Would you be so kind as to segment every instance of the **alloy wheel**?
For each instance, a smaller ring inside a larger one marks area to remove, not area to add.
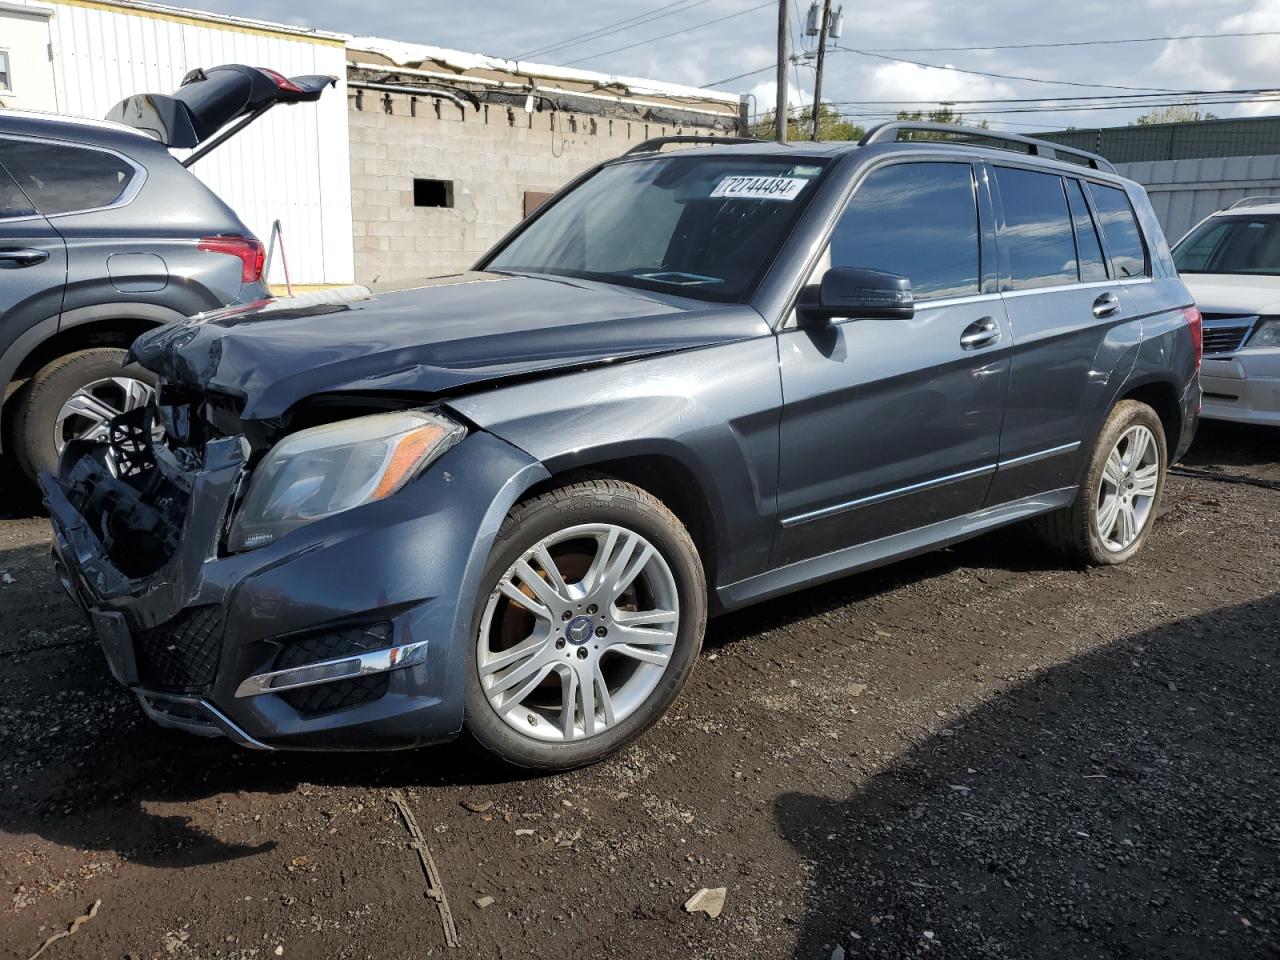
[[[545,537],[521,555],[501,576],[486,603],[477,640],[477,668],[486,699],[504,723],[524,735],[541,741],[568,742],[596,736],[617,725],[640,708],[658,686],[670,662],[678,634],[680,615],[677,586],[671,569],[656,547],[641,534],[617,524],[593,523],[572,526]]]
[[[1095,519],[1098,537],[1105,549],[1117,553],[1127,550],[1140,536],[1150,520],[1153,506],[1158,489],[1160,473],[1159,450],[1155,436],[1147,426],[1137,424],[1124,431],[1108,455],[1104,464],[1096,497]]]
[[[154,391],[149,384],[133,378],[120,376],[94,380],[75,391],[61,407],[55,420],[54,437],[55,450],[60,455],[68,442],[75,439],[107,440],[109,421],[115,417],[144,406],[151,401]]]

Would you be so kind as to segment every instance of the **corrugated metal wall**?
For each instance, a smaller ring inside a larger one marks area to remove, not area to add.
[[[1118,127],[1078,129],[1035,134],[1040,138],[1100,154],[1115,163],[1203,158],[1229,158],[1280,153],[1280,117],[1253,117],[1152,124],[1134,124]]]
[[[64,113],[100,118],[123,97],[140,92],[171,92],[190,69],[234,62],[269,67],[287,75],[324,74],[339,77],[338,88],[326,92],[318,103],[276,108],[192,168],[194,173],[225,199],[265,243],[274,219],[282,220],[291,275],[295,283],[350,283],[354,278],[344,45],[265,31],[185,21],[182,17],[56,2],[51,28],[60,106]],[[283,280],[277,257],[270,280]]]
[[[1280,155],[1167,160],[1117,164],[1117,171],[1145,186],[1170,244],[1174,243],[1202,218],[1247,196],[1263,194],[1280,194]]]

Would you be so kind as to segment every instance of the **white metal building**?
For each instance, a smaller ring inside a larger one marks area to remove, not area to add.
[[[194,166],[191,170],[224,198],[259,237],[268,238],[273,220],[281,219],[292,278],[299,283],[349,283],[354,278],[345,82],[345,38],[339,35],[124,0],[59,0],[49,3],[0,0],[0,51],[7,52],[11,67],[8,91],[0,90],[0,105],[99,118],[124,97],[141,92],[170,93],[190,69],[232,63],[271,67],[287,75],[320,74],[338,77],[338,89],[325,92],[318,103],[277,108]],[[282,280],[277,257],[271,281]]]

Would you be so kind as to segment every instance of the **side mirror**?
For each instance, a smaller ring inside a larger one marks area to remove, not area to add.
[[[803,325],[820,325],[839,319],[911,319],[914,315],[914,299],[909,278],[877,270],[848,267],[832,267],[826,271],[817,290],[816,300],[803,296],[797,306],[797,315]]]

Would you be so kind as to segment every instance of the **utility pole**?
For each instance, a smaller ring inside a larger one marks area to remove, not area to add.
[[[823,0],[822,16],[819,30],[814,89],[814,100],[812,108],[812,123],[811,140],[816,142],[819,138],[821,91],[824,67],[826,42],[831,19],[831,0]]]
[[[775,138],[778,143],[786,143],[787,138],[788,86],[787,82],[789,59],[788,37],[789,33],[788,16],[788,0],[779,0],[778,5],[777,57],[776,78]]]

